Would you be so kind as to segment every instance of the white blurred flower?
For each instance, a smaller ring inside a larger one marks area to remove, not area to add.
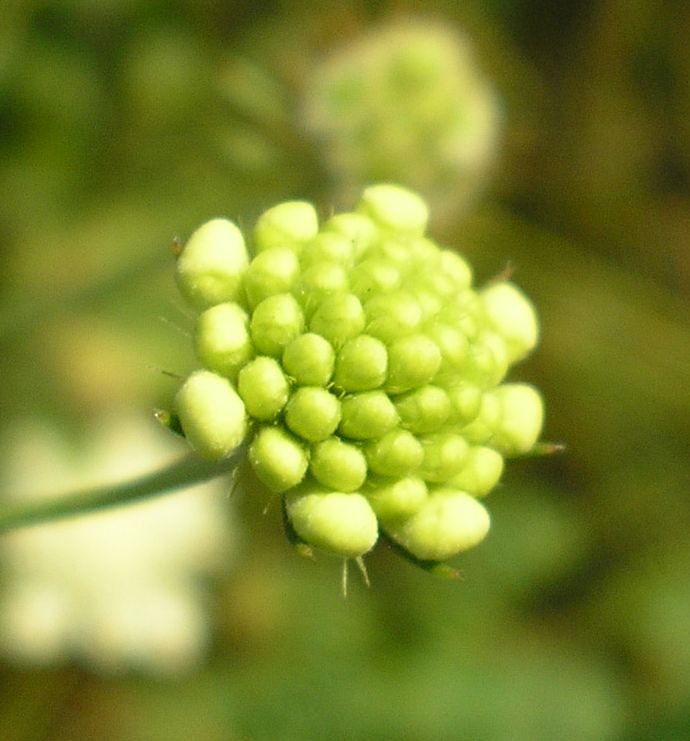
[[[228,481],[219,480],[130,505],[17,530],[0,536],[0,650],[13,661],[43,664],[75,658],[105,673],[134,669],[161,674],[181,672],[202,660],[211,630],[207,610],[207,579],[226,567],[235,547],[234,531],[227,505]],[[2,497],[12,501],[53,496],[62,492],[123,481],[158,469],[178,457],[164,431],[142,417],[123,416],[108,421],[77,448],[45,423],[34,423],[14,432],[5,447],[6,457],[0,471]]]

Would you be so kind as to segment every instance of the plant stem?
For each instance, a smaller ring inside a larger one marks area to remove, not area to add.
[[[196,484],[227,474],[234,469],[244,450],[241,446],[232,456],[220,462],[208,462],[195,455],[191,455],[150,474],[118,484],[103,486],[42,500],[12,504],[0,508],[0,533],[17,528],[33,525],[65,517],[82,515],[111,507],[120,506]]]

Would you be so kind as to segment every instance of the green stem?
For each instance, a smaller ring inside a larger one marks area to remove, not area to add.
[[[32,525],[65,517],[85,514],[111,507],[120,506],[203,482],[232,472],[245,449],[241,446],[233,455],[219,463],[212,463],[191,455],[150,474],[118,484],[99,487],[44,500],[13,504],[0,508],[0,533],[17,528]]]

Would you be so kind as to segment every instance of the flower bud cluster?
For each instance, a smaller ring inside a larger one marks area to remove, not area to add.
[[[207,459],[223,459],[248,437],[248,458],[257,477],[283,500],[290,527],[298,539],[311,546],[347,557],[358,557],[372,549],[381,531],[419,561],[442,561],[480,542],[489,530],[489,515],[480,500],[499,482],[505,458],[529,452],[541,432],[543,412],[540,394],[528,384],[503,382],[510,366],[524,358],[538,343],[538,322],[530,301],[510,282],[497,282],[481,289],[472,288],[472,269],[456,251],[441,248],[426,235],[428,208],[419,195],[386,183],[365,189],[355,211],[333,215],[320,226],[313,206],[297,201],[279,204],[261,215],[253,231],[253,260],[249,258],[242,235],[232,223],[217,218],[195,231],[177,260],[179,289],[199,311],[195,334],[196,351],[203,368],[192,373],[179,389],[175,404],[181,427],[192,446]]]
[[[468,39],[442,25],[423,20],[408,19],[382,25],[336,48],[317,64],[307,79],[303,99],[304,128],[322,147],[322,158],[341,190],[352,191],[373,180],[404,180],[429,198],[436,218],[465,205],[483,188],[492,169],[500,140],[501,112],[497,96],[476,63],[474,51]]]

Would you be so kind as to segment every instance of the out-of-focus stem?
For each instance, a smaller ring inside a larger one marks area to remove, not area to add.
[[[99,487],[41,500],[10,504],[0,507],[0,533],[21,527],[31,526],[65,517],[83,515],[111,507],[121,506],[144,499],[165,494],[227,474],[236,467],[244,450],[241,446],[228,458],[220,462],[208,462],[195,455],[189,456],[150,474],[118,484]]]

